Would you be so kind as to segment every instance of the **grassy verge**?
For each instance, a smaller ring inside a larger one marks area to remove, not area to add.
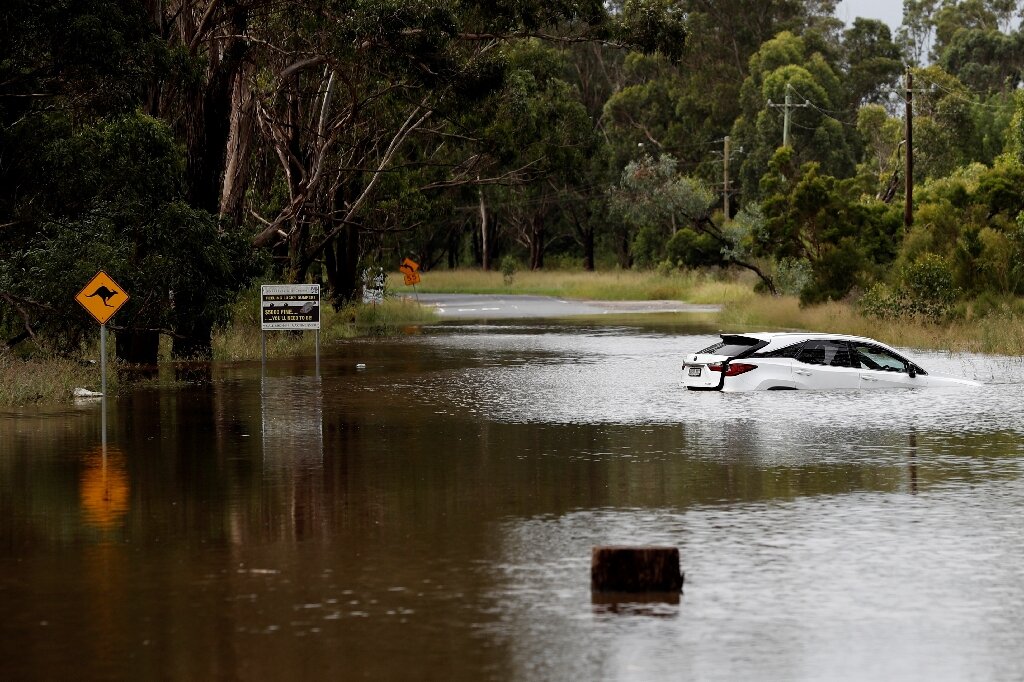
[[[72,401],[72,392],[76,386],[98,391],[100,386],[99,365],[85,364],[77,360],[59,357],[20,358],[0,351],[0,407],[18,407],[27,405],[66,404]],[[353,305],[336,312],[331,306],[323,306],[321,317],[321,346],[340,339],[398,333],[405,326],[436,321],[436,313],[409,300],[397,298],[386,300],[382,305]],[[259,288],[243,295],[234,308],[231,323],[213,335],[214,360],[258,360],[261,356],[261,334],[259,316]],[[314,353],[315,337],[312,333],[274,332],[267,334],[267,355],[273,359]],[[162,339],[160,376],[146,379],[131,377],[130,382],[133,386],[172,385],[178,382],[170,368],[170,342]],[[108,393],[114,394],[119,386],[113,349],[115,344],[112,338],[108,344]]]
[[[594,300],[645,300],[666,299],[705,304],[721,304],[725,307],[714,322],[723,329],[748,330],[799,330],[844,333],[871,337],[890,344],[916,348],[1015,355],[1024,355],[1024,317],[1008,309],[994,314],[972,315],[974,306],[966,304],[963,318],[942,324],[908,321],[886,321],[863,316],[855,305],[845,301],[801,308],[796,296],[773,297],[754,293],[755,278],[744,273],[739,275],[692,272],[669,273],[620,271],[602,272],[521,272],[514,275],[510,284],[506,285],[500,272],[460,271],[432,271],[424,274],[421,291],[442,293],[505,293],[547,295]]]
[[[20,359],[4,353],[0,353],[0,406],[22,406],[32,404],[48,404],[67,403],[71,401],[73,389],[77,387],[98,391],[100,382],[99,366],[86,365],[74,360],[63,358]]]
[[[723,328],[778,330],[803,330],[842,333],[871,337],[889,344],[915,348],[1008,355],[1024,355],[1024,318],[1004,315],[992,315],[974,318],[969,313],[965,318],[941,324],[902,320],[881,320],[862,316],[855,305],[845,302],[832,302],[821,305],[801,308],[795,297],[771,297],[752,294],[748,299],[727,305],[718,318]]]
[[[407,299],[391,298],[378,305],[351,305],[336,311],[329,305],[321,306],[320,346],[341,339],[394,334],[406,326],[436,321],[436,313]],[[261,358],[261,333],[259,317],[259,291],[245,294],[235,308],[231,324],[213,335],[214,360],[252,360]],[[315,347],[315,334],[307,332],[271,332],[266,334],[267,358],[276,358],[312,354]]]
[[[587,300],[683,300],[693,303],[726,303],[748,299],[752,296],[753,280],[743,276],[715,275],[696,272],[676,272],[665,274],[653,271],[607,271],[595,272],[573,271],[526,271],[516,273],[507,285],[501,273],[476,270],[456,270],[452,271],[432,271],[424,274],[419,289],[424,292],[435,293],[527,294],[554,296]]]

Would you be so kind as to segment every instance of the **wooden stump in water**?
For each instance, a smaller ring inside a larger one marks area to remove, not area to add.
[[[642,547],[601,546],[592,548],[592,590],[604,592],[677,592],[682,589],[684,577],[680,570],[679,549],[674,547]]]

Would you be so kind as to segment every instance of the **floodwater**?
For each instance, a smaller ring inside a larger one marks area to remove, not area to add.
[[[1020,680],[1024,675],[1024,373],[1020,359],[910,351],[927,369],[985,380],[984,388],[865,392],[687,393],[680,388],[681,356],[712,341],[706,331],[664,325],[521,324],[429,326],[395,339],[350,341],[325,349],[318,380],[311,359],[270,363],[262,381],[259,363],[218,364],[196,382],[138,388],[110,402],[106,451],[101,444],[99,404],[0,413],[0,673],[4,679],[789,680]],[[591,547],[610,543],[679,546],[686,582],[681,598],[609,602],[590,594]]]

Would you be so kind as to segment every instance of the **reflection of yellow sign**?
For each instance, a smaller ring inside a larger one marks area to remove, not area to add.
[[[100,270],[75,298],[102,326],[128,300],[129,296],[117,283],[104,272]]]
[[[80,497],[86,523],[98,529],[111,529],[120,523],[129,510],[129,484],[124,455],[119,449],[110,446],[105,458],[101,447],[84,457],[80,488]]]
[[[422,281],[418,272],[420,268],[419,264],[406,257],[398,269],[403,273],[405,285],[414,285]]]

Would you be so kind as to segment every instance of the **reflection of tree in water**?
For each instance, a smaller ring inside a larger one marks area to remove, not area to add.
[[[80,499],[85,523],[102,530],[109,530],[119,525],[129,510],[129,496],[130,486],[123,453],[116,447],[108,446],[105,458],[102,447],[98,447],[85,456],[83,462],[84,466],[80,483]]]

